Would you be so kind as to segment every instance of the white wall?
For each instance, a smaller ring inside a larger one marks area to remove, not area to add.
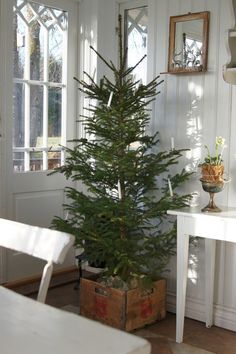
[[[147,0],[149,7],[149,37],[148,60],[148,75],[150,80],[154,75],[167,70],[167,62],[169,27],[169,16],[191,12],[210,11],[210,28],[208,58],[208,70],[205,74],[185,75],[176,75],[162,74],[165,81],[162,87],[162,93],[158,97],[154,108],[151,129],[160,131],[161,147],[165,149],[170,149],[170,137],[174,135],[176,147],[192,149],[186,155],[183,165],[187,164],[189,168],[197,170],[197,164],[204,155],[203,145],[208,144],[213,148],[216,135],[225,136],[228,147],[224,160],[225,166],[232,180],[216,198],[218,204],[236,206],[236,141],[235,137],[236,127],[236,88],[224,82],[222,76],[222,67],[228,60],[225,42],[227,37],[227,30],[233,27],[234,20],[232,9],[231,0]],[[236,266],[236,245],[220,243],[217,246],[217,257],[215,295],[215,323],[220,326],[236,330]],[[80,9],[80,15],[86,25],[94,24],[89,15],[92,5],[96,4],[97,8],[96,24],[97,30],[97,48],[109,59],[115,59],[116,42],[114,29],[117,16],[118,1],[112,0],[83,0]],[[204,321],[204,241],[197,241],[197,245],[191,247],[186,313],[190,317]],[[175,311],[176,264],[173,258],[170,273],[167,274],[168,280],[168,309]],[[200,195],[200,202],[203,206],[208,200],[207,194],[201,190],[198,172],[184,190],[189,192],[198,191]]]
[[[220,135],[226,138],[228,148],[224,158],[224,162],[227,170],[232,179],[231,183],[227,185],[224,192],[216,196],[218,204],[236,206],[235,179],[235,159],[236,145],[234,137],[234,125],[235,107],[231,105],[233,101],[232,92],[235,96],[235,89],[232,91],[232,86],[224,82],[222,76],[222,67],[228,60],[225,43],[226,39],[226,32],[232,25],[231,0],[222,2],[218,0],[201,0],[197,1],[183,0],[156,1],[152,0],[149,6],[154,8],[150,13],[150,22],[156,26],[156,41],[150,49],[150,55],[156,52],[156,73],[165,71],[167,62],[168,40],[168,28],[169,16],[200,11],[210,11],[210,29],[208,59],[208,70],[206,74],[188,75],[165,75],[165,82],[162,90],[162,94],[158,100],[155,115],[153,121],[153,128],[159,130],[163,148],[169,148],[170,136],[174,136],[177,148],[186,147],[192,150],[186,156],[188,166],[192,169],[196,168],[198,172],[186,188],[187,191],[198,191],[201,196],[200,204],[204,205],[209,197],[202,191],[199,180],[199,172],[197,168],[198,161],[202,159],[205,154],[203,147],[205,143],[214,146],[215,136]],[[236,249],[234,245],[219,242],[217,246],[217,257],[215,295],[215,324],[236,330],[236,301],[235,297],[236,279],[233,265],[236,260]],[[187,315],[197,319],[204,320],[204,241],[199,241],[197,247],[192,247],[189,263],[189,269]],[[169,279],[168,286],[169,295],[168,300],[171,309],[175,310],[176,265],[173,259],[171,274],[167,275]]]

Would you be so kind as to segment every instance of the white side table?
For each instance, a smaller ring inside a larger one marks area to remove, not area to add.
[[[188,265],[189,241],[189,236],[196,236],[205,238],[205,295],[206,317],[206,326],[210,328],[213,323],[213,297],[214,281],[215,259],[215,241],[218,240],[227,241],[236,243],[236,208],[222,208],[222,212],[216,213],[202,213],[199,207],[194,208],[187,208],[176,210],[168,210],[168,214],[177,216],[177,284],[176,317],[176,342],[181,343],[183,340],[184,320],[186,295],[187,275]]]

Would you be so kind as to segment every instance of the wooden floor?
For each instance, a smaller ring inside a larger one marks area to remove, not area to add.
[[[204,323],[195,320],[185,319],[184,344],[180,346],[175,343],[175,314],[167,313],[166,319],[163,320],[153,325],[147,326],[143,329],[134,331],[134,334],[147,338],[152,344],[152,354],[185,354],[183,353],[189,354],[193,353],[198,354],[209,353],[207,352],[218,354],[236,354],[236,333],[218,327],[206,328]],[[75,289],[75,283],[71,283],[66,285],[57,287],[48,291],[47,303],[53,306],[70,310],[75,312],[79,305],[79,291]]]
[[[182,354],[189,354],[193,353],[198,354],[208,353],[225,354],[236,354],[236,333],[213,326],[212,328],[208,329],[206,328],[204,323],[198,321],[187,319],[185,320],[184,345],[179,345],[175,343],[175,315],[168,313],[166,319],[163,320],[153,325],[147,326],[143,329],[134,331],[134,334],[147,338],[152,344],[152,354],[173,354],[177,353]],[[79,291],[74,289],[76,283],[72,283],[67,285],[56,287],[48,291],[47,303],[56,307],[75,312],[79,305]]]

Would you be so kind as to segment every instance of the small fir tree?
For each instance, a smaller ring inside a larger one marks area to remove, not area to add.
[[[189,195],[178,195],[170,196],[167,180],[170,167],[177,164],[184,150],[158,151],[158,133],[149,136],[146,132],[150,119],[150,104],[158,93],[158,87],[162,81],[158,81],[159,76],[146,85],[133,82],[131,75],[135,67],[126,68],[127,49],[123,54],[121,31],[119,31],[119,44],[120,56],[118,68],[110,61],[105,60],[95,49],[91,48],[113,73],[114,81],[110,80],[104,76],[98,85],[91,76],[84,72],[87,80],[77,80],[79,84],[79,90],[96,104],[89,106],[81,124],[84,124],[87,137],[74,140],[74,148],[66,148],[67,156],[64,166],[57,168],[55,172],[59,172],[75,181],[82,181],[87,188],[86,193],[74,188],[66,188],[66,195],[69,201],[64,207],[68,214],[67,220],[55,216],[53,226],[57,229],[71,233],[75,235],[77,245],[84,248],[86,256],[90,262],[105,262],[106,266],[104,277],[116,276],[123,281],[128,283],[133,279],[145,281],[156,279],[165,268],[171,255],[175,253],[176,228],[174,223],[168,223],[168,227],[165,226],[166,210],[185,206],[189,199]],[[173,191],[189,178],[189,173],[184,171],[171,177]],[[160,187],[157,183],[157,178],[163,180]]]

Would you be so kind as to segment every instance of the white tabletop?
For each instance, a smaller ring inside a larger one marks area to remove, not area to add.
[[[222,211],[220,212],[201,212],[201,207],[189,208],[190,207],[176,210],[168,210],[167,213],[171,215],[176,215],[180,226],[180,222],[185,230],[183,231],[189,235],[203,237],[205,238],[219,240],[232,242],[236,242],[235,232],[236,226],[236,208],[230,207],[221,207]]]
[[[18,294],[10,290],[0,286],[0,353],[5,354],[94,354],[150,354],[151,350],[150,344],[145,340],[136,336],[112,328],[71,313],[54,308]]]
[[[199,207],[187,207],[179,209],[173,210],[169,210],[168,209],[167,214],[174,215],[178,215],[195,217],[195,216],[199,217],[200,215],[203,216],[210,216],[220,218],[218,217],[227,218],[232,218],[232,219],[236,218],[236,208],[232,207],[220,206],[220,207],[222,211],[220,212],[203,212],[201,211],[201,207],[197,206]]]

